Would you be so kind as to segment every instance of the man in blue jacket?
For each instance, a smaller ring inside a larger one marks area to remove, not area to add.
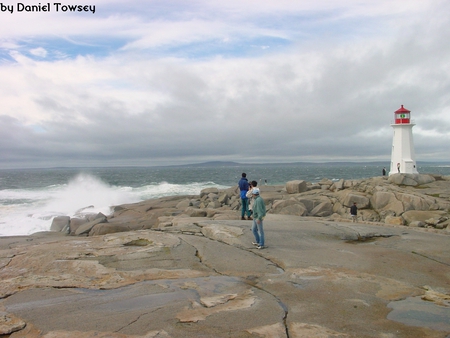
[[[240,192],[241,204],[242,207],[241,212],[241,220],[245,220],[245,215],[247,215],[247,219],[251,220],[249,208],[249,200],[246,195],[249,189],[249,185],[248,180],[246,177],[246,173],[242,173],[242,177],[238,183]]]

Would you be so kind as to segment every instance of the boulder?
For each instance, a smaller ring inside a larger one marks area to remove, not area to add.
[[[70,231],[70,217],[68,216],[56,216],[52,221],[52,223],[50,229],[52,231],[56,231],[60,232],[69,233]]]
[[[103,235],[111,233],[123,232],[128,231],[131,229],[125,224],[117,224],[101,223],[97,223],[99,224],[94,225],[90,231],[89,232],[89,236],[94,236]]]
[[[358,210],[358,214],[361,219],[361,220],[373,222],[379,222],[380,220],[380,216],[376,211],[369,209]]]
[[[404,225],[404,219],[400,216],[387,216],[385,219],[385,223],[387,224],[398,225]]]
[[[295,181],[290,181],[286,183],[286,190],[288,194],[292,194],[301,193],[307,191],[307,185],[306,181],[302,180],[293,180]]]
[[[279,201],[275,201],[272,206],[270,213],[282,214],[293,215],[302,216],[306,216],[308,212],[307,211],[306,207],[301,203],[295,200],[281,200]]]
[[[177,209],[181,209],[183,210],[192,205],[191,204],[191,203],[189,199],[185,199],[185,200],[180,201],[176,206]]]
[[[319,180],[319,185],[321,185],[330,186],[334,184],[335,183],[331,180],[327,178],[323,178],[320,182]]]
[[[419,227],[423,228],[426,227],[426,223],[421,221],[414,221],[408,224],[410,225],[407,226],[412,227]]]
[[[436,180],[431,175],[419,174],[412,174],[398,173],[396,174],[390,175],[388,179],[388,182],[393,183],[397,185],[416,186],[422,185],[433,182]]]
[[[344,189],[344,181],[345,180],[341,179],[340,180],[334,183],[334,185],[336,189],[336,190],[340,190]]]
[[[209,193],[207,196],[208,200],[213,201],[217,200],[218,198],[218,194],[216,193]]]
[[[185,211],[185,213],[191,217],[206,217],[207,215],[207,211],[202,209],[187,208]]]
[[[83,218],[75,217],[70,219],[70,224],[69,226],[70,230],[70,234],[73,235],[74,235],[77,229],[82,225],[88,222],[87,221],[87,220]]]
[[[303,205],[307,209],[308,213],[312,213],[310,212],[319,204],[323,202],[324,201],[318,202],[314,199],[310,197],[311,198],[303,197],[305,198],[300,198],[296,200]]]
[[[396,198],[402,202],[403,204],[404,211],[413,210],[429,210],[432,203],[432,201],[428,202],[424,197],[421,197],[410,194],[406,194],[398,193],[397,195],[396,193]]]
[[[100,213],[99,213],[96,218],[92,221],[89,222],[82,225],[75,231],[75,235],[88,235],[93,227],[98,224],[107,222],[107,220],[106,216]]]
[[[341,203],[343,206],[350,207],[355,201],[357,204],[358,209],[365,209],[370,207],[370,199],[366,196],[362,194],[352,191],[345,190],[337,193],[338,198]]]
[[[403,219],[405,220],[406,224],[409,224],[416,221],[421,221],[427,223],[427,221],[431,221],[431,219],[438,219],[443,216],[447,213],[443,211],[430,211],[414,210],[410,210],[402,214]]]
[[[310,215],[313,216],[324,217],[329,216],[333,214],[333,205],[330,203],[332,202],[322,202],[313,209],[311,210]]]
[[[227,211],[225,212],[217,213],[212,216],[211,218],[214,220],[234,220],[238,217],[236,217],[236,212],[234,211]]]
[[[197,208],[199,208],[199,206],[201,202],[199,199],[191,199],[190,202],[190,206]]]
[[[226,204],[228,202],[229,198],[228,194],[226,193],[221,193],[218,198],[217,201],[222,204]]]
[[[381,191],[376,191],[372,196],[370,200],[371,205],[374,210],[380,211],[384,211],[388,210],[392,211],[396,215],[401,215],[404,211],[403,203],[397,199],[395,194],[393,192]]]
[[[207,208],[219,208],[221,207],[221,203],[220,202],[216,200],[217,201],[213,201],[209,203],[208,202]]]
[[[206,195],[208,195],[212,193],[214,194],[218,194],[219,193],[219,189],[214,187],[210,187],[212,188],[206,188],[201,190],[200,194],[200,198],[201,198]]]

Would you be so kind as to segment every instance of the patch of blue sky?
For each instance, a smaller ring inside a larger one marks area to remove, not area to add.
[[[9,49],[0,49],[0,59],[7,61],[11,61],[15,60],[11,56],[11,52],[16,51],[29,58],[38,61],[52,61],[89,55],[99,57],[104,57],[113,53],[122,47],[126,42],[125,40],[117,39],[87,39],[83,37],[79,39],[75,37],[70,39],[55,38],[26,41],[21,41],[17,43],[18,47],[13,50]]]
[[[9,63],[14,61],[13,57],[10,55],[10,51],[5,49],[0,49],[0,63]]]
[[[147,52],[159,57],[166,56],[189,59],[203,59],[212,58],[218,56],[229,58],[236,57],[253,57],[279,51],[288,47],[291,45],[291,41],[276,37],[260,37],[256,38],[232,38],[225,40],[216,39],[183,45],[171,46],[170,47],[154,49]]]

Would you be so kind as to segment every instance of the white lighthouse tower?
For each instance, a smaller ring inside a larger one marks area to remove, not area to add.
[[[401,104],[401,108],[395,111],[395,123],[391,125],[394,130],[393,142],[392,147],[391,163],[389,175],[397,173],[404,173],[417,174],[418,172],[416,167],[415,154],[413,140],[412,129],[414,125],[411,121],[410,115],[410,111],[406,109]]]

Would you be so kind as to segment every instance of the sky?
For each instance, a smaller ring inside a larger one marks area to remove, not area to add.
[[[222,161],[254,163],[346,161],[390,161],[393,133],[394,112],[404,105],[411,113],[416,161],[450,161],[450,2],[435,0],[234,0],[221,1],[201,0],[94,0],[40,3],[30,2],[2,2],[0,6],[0,168],[85,166],[166,165]]]

